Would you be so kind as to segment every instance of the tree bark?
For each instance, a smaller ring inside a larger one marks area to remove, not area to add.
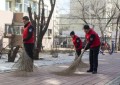
[[[57,0],[50,0],[51,8],[49,15],[46,20],[45,17],[45,11],[44,6],[45,8],[44,1],[45,0],[39,0],[38,9],[38,16],[35,12],[34,15],[35,18],[33,20],[32,14],[31,7],[32,6],[28,7],[28,11],[30,19],[30,21],[31,21],[33,25],[36,25],[34,26],[36,30],[35,34],[36,32],[35,36],[36,34],[36,43],[34,51],[34,58],[35,60],[39,59],[39,52],[41,52],[42,45],[42,41],[43,37],[47,30],[52,16],[54,9],[56,1]],[[34,23],[36,24],[33,24]]]
[[[8,56],[8,62],[14,62],[17,54],[19,50],[19,48],[21,47],[17,46],[16,47],[13,51],[11,50],[9,51]]]
[[[120,29],[119,32],[119,40],[118,51],[120,51]]]

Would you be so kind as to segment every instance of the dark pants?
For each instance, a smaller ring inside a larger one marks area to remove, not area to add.
[[[76,55],[74,60],[77,60],[81,53],[81,48],[80,50],[76,50]]]
[[[100,46],[96,46],[98,47],[90,48],[89,56],[90,68],[91,71],[97,71],[98,65],[98,57]]]
[[[81,53],[81,49],[77,50],[76,49],[76,53],[78,57],[79,57]]]
[[[26,52],[29,57],[33,60],[33,55],[34,43],[24,43],[24,47]]]

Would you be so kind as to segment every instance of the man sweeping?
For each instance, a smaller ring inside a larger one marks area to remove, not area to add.
[[[33,56],[34,42],[34,28],[29,20],[30,19],[26,16],[24,16],[23,19],[24,26],[23,35],[23,42],[25,50],[27,54],[31,59],[33,62]]]
[[[80,38],[76,35],[75,36],[75,32],[73,30],[70,34],[71,38],[72,36],[72,41],[74,45],[76,51],[77,57],[76,55],[75,60],[80,56],[82,47],[82,42]]]
[[[90,49],[89,56],[90,67],[88,71],[87,69],[87,72],[92,72],[92,74],[96,74],[97,73],[98,63],[98,57],[100,45],[100,39],[97,33],[88,26],[90,25],[84,25],[84,27],[83,28],[86,35],[85,36],[88,43],[87,47],[84,49],[87,49],[85,50]]]
[[[23,17],[24,29],[23,29],[23,44],[24,44],[24,47],[26,52],[28,56],[30,58],[26,61],[26,64],[27,64],[27,62],[29,63],[29,65],[26,65],[26,71],[32,72],[33,71],[33,49],[34,49],[34,39],[35,37],[34,37],[34,28],[29,20],[29,18],[26,16]],[[27,57],[27,56],[26,56]],[[29,61],[28,61],[29,60]]]

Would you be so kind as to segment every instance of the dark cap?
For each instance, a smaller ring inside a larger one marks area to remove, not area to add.
[[[76,32],[72,31],[71,30],[70,35],[75,35],[75,33]]]
[[[29,22],[29,20],[28,16],[24,16],[23,18],[24,20],[28,20]]]
[[[89,25],[84,25],[83,29],[90,29]]]

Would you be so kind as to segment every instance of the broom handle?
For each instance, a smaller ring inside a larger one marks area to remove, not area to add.
[[[83,55],[88,44],[87,42],[82,52],[78,58],[80,57],[80,59],[81,59]]]

